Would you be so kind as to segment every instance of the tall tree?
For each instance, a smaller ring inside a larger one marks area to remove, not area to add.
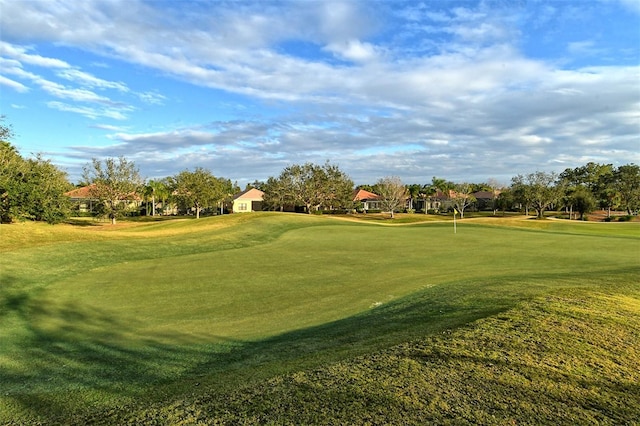
[[[503,211],[503,217],[505,212],[505,211],[512,208],[515,203],[513,193],[511,189],[507,189],[499,193],[495,201],[495,208]]]
[[[467,183],[460,183],[454,185],[453,190],[451,193],[451,199],[456,209],[460,212],[461,218],[464,218],[464,212],[467,207],[475,202],[476,198],[471,194],[474,192],[474,188],[473,184]]]
[[[145,186],[144,190],[144,194],[146,199],[151,201],[152,205],[151,212],[149,212],[148,207],[146,214],[149,215],[151,213],[151,216],[156,216],[156,202],[159,200],[166,200],[169,194],[165,183],[161,180],[149,180]]]
[[[21,197],[24,193],[22,186],[24,176],[27,171],[27,163],[20,155],[17,150],[10,142],[0,140],[0,222],[4,223],[8,223],[12,222],[13,218],[20,215]]]
[[[108,158],[103,161],[94,158],[91,163],[84,167],[83,178],[89,185],[91,196],[97,199],[101,205],[103,214],[110,219],[112,224],[116,225],[116,220],[127,212],[131,210],[130,204],[139,198],[138,192],[142,189],[143,181],[135,164],[124,157],[117,158]]]
[[[337,208],[349,209],[353,207],[353,192],[354,184],[350,177],[336,165],[325,162],[320,173],[324,175],[322,180],[324,183],[322,199],[322,206],[330,210]]]
[[[419,196],[423,187],[419,184],[408,184],[410,185],[406,185],[406,191],[409,197],[409,209],[412,210],[414,209],[414,202]]]
[[[632,163],[620,166],[614,171],[614,186],[617,192],[621,202],[621,205],[630,216],[636,209],[640,208],[640,166]]]
[[[492,194],[492,204],[493,214],[496,215],[498,210],[497,199],[500,194],[503,190],[504,185],[500,184],[496,179],[491,178],[487,181],[486,185],[488,189]]]
[[[380,199],[382,210],[390,213],[392,220],[394,217],[394,211],[404,206],[407,199],[406,188],[401,179],[396,176],[388,176],[380,179],[376,184],[377,193],[380,197]]]
[[[287,167],[283,170],[278,178],[269,178],[264,188],[266,203],[273,208],[279,207],[282,209],[284,205],[299,205],[304,206],[307,213],[324,208],[330,209],[341,208],[348,208],[352,201],[353,181],[335,165],[328,162],[321,166],[313,163],[295,164]]]
[[[288,194],[288,188],[282,180],[274,177],[269,177],[266,182],[254,182],[254,186],[264,192],[263,203],[268,210],[278,210],[282,212],[287,204],[290,203],[293,197]]]
[[[52,223],[59,223],[70,215],[69,200],[64,194],[70,187],[66,174],[40,155],[32,159],[24,159],[17,150],[8,140],[14,136],[11,126],[3,124],[5,117],[0,115],[0,223],[9,223],[18,218],[42,221]]]
[[[174,177],[173,183],[175,196],[180,204],[184,207],[192,207],[196,213],[196,218],[199,218],[201,212],[204,208],[215,207],[229,197],[233,190],[230,180],[217,178],[209,171],[198,166],[194,171],[184,170]]]
[[[26,190],[22,199],[22,212],[24,216],[38,221],[45,221],[51,224],[59,223],[68,218],[70,214],[70,200],[65,194],[72,186],[68,181],[66,173],[60,170],[48,160],[45,160],[41,155],[37,155],[36,158],[27,160],[27,172],[24,176],[24,187]]]
[[[565,193],[564,199],[566,207],[570,210],[571,216],[574,206],[574,200],[579,200],[583,209],[586,201],[588,205],[587,194],[581,189],[586,189],[600,206],[607,209],[610,216],[610,210],[615,201],[615,191],[611,186],[613,179],[613,168],[612,164],[601,164],[590,162],[585,165],[573,169],[569,168],[565,169],[559,176],[559,182],[563,186]],[[574,194],[579,197],[575,199]]]
[[[559,199],[561,187],[556,184],[557,178],[557,174],[552,172],[550,173],[538,171],[524,176],[520,175],[512,178],[512,189],[515,199],[519,202],[532,207],[536,210],[538,218],[544,218],[544,211]]]
[[[589,213],[593,211],[596,205],[596,202],[592,192],[586,187],[582,186],[578,186],[573,190],[569,196],[569,203],[571,204],[572,210],[574,210],[580,214],[580,220],[584,220],[585,213]]]

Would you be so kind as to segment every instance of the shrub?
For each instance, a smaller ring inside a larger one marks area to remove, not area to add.
[[[631,220],[632,218],[632,216],[630,215],[625,215],[627,216],[622,216],[618,217],[618,221],[621,222],[626,222]]]

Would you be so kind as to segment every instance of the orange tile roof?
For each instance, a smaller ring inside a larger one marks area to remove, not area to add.
[[[78,199],[96,199],[91,193],[92,189],[95,187],[95,183],[87,186],[82,187],[66,192],[65,195],[71,198]],[[141,196],[136,193],[130,194],[128,199],[136,201],[142,200]]]
[[[367,191],[363,189],[358,189],[355,193],[354,197],[354,201],[359,201],[368,199],[371,200],[378,199],[380,198],[377,194]]]
[[[92,198],[91,194],[91,190],[96,185],[91,185],[82,187],[74,189],[65,193],[65,195],[70,197],[71,198],[76,198],[85,199]]]

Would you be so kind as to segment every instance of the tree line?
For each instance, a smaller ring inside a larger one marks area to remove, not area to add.
[[[433,200],[447,200],[446,205],[459,211],[463,218],[466,209],[478,202],[474,195],[481,191],[491,194],[490,208],[494,210],[534,210],[539,218],[549,209],[563,209],[580,217],[596,208],[611,210],[622,209],[630,215],[640,209],[640,167],[634,163],[615,167],[610,164],[589,163],[574,169],[568,168],[559,174],[552,172],[538,172],[513,177],[509,186],[500,185],[494,179],[484,183],[455,183],[435,176],[427,184],[406,184],[396,176],[383,177],[373,184],[357,187],[377,194],[382,211],[393,213],[404,210],[414,212],[419,205],[426,214],[433,210]],[[131,211],[126,200],[147,203],[146,214],[155,215],[157,201],[165,208],[171,202],[179,208],[193,211],[197,219],[205,209],[223,209],[240,188],[228,179],[214,176],[211,171],[200,167],[161,179],[145,181],[132,161],[121,158],[94,159],[84,167],[80,186],[87,186],[90,197],[97,201],[94,214],[110,219],[112,223]],[[38,154],[33,158],[23,158],[9,141],[14,137],[13,129],[0,116],[0,221],[6,223],[21,219],[60,223],[73,213],[69,197],[64,194],[74,187],[63,171]],[[353,199],[354,181],[336,165],[328,162],[321,165],[310,163],[289,165],[277,176],[247,185],[264,191],[263,207],[268,210],[283,210],[297,207],[308,213],[319,211],[351,211],[358,208],[358,201]]]

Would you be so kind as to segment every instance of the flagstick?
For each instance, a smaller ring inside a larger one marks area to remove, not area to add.
[[[454,209],[454,234],[458,233],[457,232],[456,223],[456,212]]]

